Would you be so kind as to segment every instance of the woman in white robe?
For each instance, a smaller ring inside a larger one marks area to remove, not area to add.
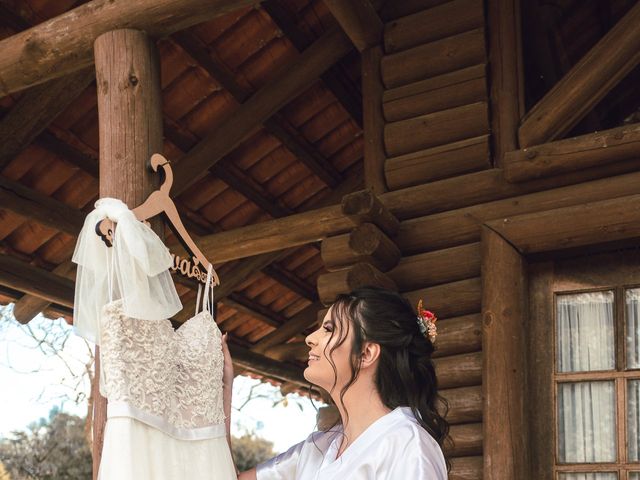
[[[384,480],[407,479],[446,480],[447,468],[441,446],[449,428],[436,409],[438,401],[436,376],[431,359],[435,329],[429,312],[416,316],[411,307],[398,293],[371,287],[356,290],[350,294],[340,296],[330,309],[319,328],[305,339],[310,349],[308,366],[304,373],[306,380],[328,391],[340,414],[340,421],[327,431],[313,433],[307,439],[274,458],[240,475],[239,480]]]

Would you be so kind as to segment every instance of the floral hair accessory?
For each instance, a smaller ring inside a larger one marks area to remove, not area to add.
[[[417,322],[421,333],[426,337],[428,336],[432,343],[435,341],[437,334],[437,330],[436,323],[437,319],[436,315],[432,312],[423,308],[423,304],[422,300],[419,300],[417,308]]]

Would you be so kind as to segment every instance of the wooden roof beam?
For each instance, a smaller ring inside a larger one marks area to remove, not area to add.
[[[541,99],[524,118],[518,132],[521,148],[536,145],[558,138],[569,131],[578,122],[616,85],[640,62],[640,31],[637,27],[640,23],[640,3],[637,3],[560,81],[556,86]]]
[[[317,323],[317,314],[323,307],[320,303],[316,302],[306,307],[283,324],[276,330],[270,333],[258,341],[252,350],[259,353],[265,353],[271,348],[287,341],[311,326]]]
[[[556,175],[587,168],[630,159],[637,158],[640,147],[640,124],[636,123],[612,129],[548,143],[509,152],[505,155],[504,164],[504,174],[506,179],[511,182],[518,182]]]
[[[357,125],[362,127],[363,123],[362,97],[357,88],[337,66],[333,66],[321,75],[321,79],[327,87],[333,94]],[[269,15],[275,23],[294,46],[300,52],[306,49],[313,41],[310,35],[298,27],[294,16],[280,0],[267,0],[260,5]]]
[[[274,280],[303,298],[312,301],[317,301],[318,297],[316,289],[305,281],[297,276],[292,272],[282,267],[281,265],[274,263],[264,268],[262,272],[274,279]]]
[[[282,114],[278,113],[264,122],[264,128],[275,137],[292,153],[326,184],[331,187],[335,187],[341,180],[341,174],[316,150],[314,146],[293,128]],[[191,33],[186,31],[177,33],[173,37],[180,47],[188,54],[234,97],[238,104],[242,104],[254,91],[241,85],[234,79],[234,74],[201,40]],[[194,145],[190,145],[185,151],[189,149]]]
[[[0,255],[0,285],[45,299],[52,303],[56,303],[73,309],[74,291],[74,282],[68,278],[58,275],[16,259],[9,255]]]
[[[47,196],[16,182],[0,177],[0,208],[6,209],[44,225],[74,236],[78,235],[84,222],[85,214],[53,198]]]
[[[361,52],[371,47],[381,44],[384,27],[380,18],[369,0],[325,0],[324,3],[331,12],[358,50]]]
[[[303,53],[281,68],[271,81],[254,94],[228,117],[218,128],[202,140],[183,157],[178,164],[174,181],[173,191],[177,194],[184,192],[190,185],[205,175],[208,170],[242,142],[244,138],[271,117],[294,97],[305,91],[318,76],[345,55],[351,47],[346,37],[340,31],[329,31]]]
[[[0,93],[0,97],[71,73],[93,64],[93,44],[96,38],[105,32],[125,28],[143,30],[153,37],[164,36],[246,6],[257,4],[258,0],[143,0],[124,2],[114,2],[107,0],[94,0],[0,42]]]
[[[56,119],[55,118],[60,114],[88,87],[95,77],[95,73],[92,68],[86,68],[74,74],[36,86],[24,93],[16,103],[0,122],[0,170],[7,165]]]

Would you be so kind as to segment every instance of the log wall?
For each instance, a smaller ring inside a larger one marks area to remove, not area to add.
[[[563,166],[564,157],[554,157],[554,166],[539,172],[502,171],[502,155],[519,156],[530,163],[532,156],[527,150],[518,151],[516,132],[519,98],[508,99],[490,91],[500,87],[500,72],[515,69],[508,89],[519,93],[517,64],[517,47],[509,44],[509,20],[513,15],[513,2],[489,2],[486,12],[484,2],[471,0],[412,0],[384,7],[380,12],[386,23],[380,69],[383,84],[382,105],[384,120],[380,133],[383,139],[384,178],[389,191],[381,195],[381,200],[400,221],[399,232],[392,238],[402,257],[385,275],[414,305],[420,299],[440,317],[434,360],[441,390],[450,407],[447,418],[451,425],[451,443],[445,449],[452,466],[449,479],[483,479],[492,443],[487,442],[483,453],[483,432],[491,431],[490,425],[483,425],[483,374],[483,326],[481,316],[483,298],[481,232],[485,222],[499,230],[501,221],[507,229],[510,216],[543,212],[640,194],[640,160],[631,151],[635,126],[625,127],[627,136],[611,153],[598,152],[597,162],[590,159],[581,169]],[[349,235],[328,242],[330,268],[339,265],[348,250]],[[504,50],[513,49],[490,69],[488,60]],[[557,150],[567,147],[570,158],[575,141],[557,142]],[[500,129],[500,136],[490,130],[490,125]],[[506,37],[487,37],[506,31]],[[504,106],[506,100],[516,103]]]

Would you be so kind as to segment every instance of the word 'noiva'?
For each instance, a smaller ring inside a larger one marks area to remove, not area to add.
[[[205,283],[207,278],[207,271],[201,269],[189,259],[183,258],[171,252],[173,259],[173,263],[171,269],[189,278],[196,278],[199,282]]]

